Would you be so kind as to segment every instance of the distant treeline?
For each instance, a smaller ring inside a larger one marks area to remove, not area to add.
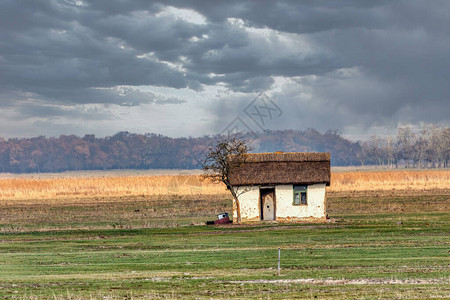
[[[357,156],[361,164],[379,165],[393,167],[439,168],[445,168],[449,166],[450,154],[450,128],[444,126],[430,125],[415,133],[410,127],[399,127],[396,137],[383,138],[376,136],[372,136],[368,141],[361,143],[361,150],[357,152]]]
[[[195,169],[201,167],[201,162],[209,146],[213,145],[219,138],[218,136],[207,136],[196,138],[173,138],[156,134],[135,134],[127,132],[120,132],[112,136],[97,139],[93,134],[80,137],[73,135],[56,137],[12,138],[7,140],[0,138],[0,172],[22,173],[31,172],[57,172],[75,170],[142,169]],[[331,165],[338,166],[378,164],[378,165],[428,167],[447,167],[449,158],[449,128],[432,126],[416,134],[408,127],[400,128],[397,138],[385,139],[373,136],[366,142],[353,142],[343,138],[337,131],[330,130],[324,133],[311,129],[303,131],[297,130],[267,131],[260,133],[255,140],[250,134],[243,137],[251,140],[256,152],[272,152],[276,151],[295,152],[331,152]]]
[[[201,162],[208,148],[218,140],[219,136],[192,138],[173,138],[156,134],[135,134],[127,132],[120,132],[115,135],[103,138],[98,138],[93,135],[87,135],[80,137],[73,135],[47,138],[43,136],[32,138],[13,138],[6,140],[0,138],[0,172],[24,173],[29,172],[57,172],[73,170],[141,169],[193,169],[201,167]],[[312,129],[304,131],[293,130],[273,131],[267,131],[258,135],[254,140],[250,134],[243,138],[251,139],[256,152],[290,151],[297,152],[332,152],[332,164],[337,165],[353,165],[359,163],[356,154],[361,148],[358,143],[351,142],[343,138],[335,130],[322,133]]]

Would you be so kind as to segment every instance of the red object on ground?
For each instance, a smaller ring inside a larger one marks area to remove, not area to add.
[[[228,216],[225,217],[214,221],[214,224],[226,224],[231,222]]]
[[[230,219],[229,218],[228,213],[222,213],[218,215],[217,214],[218,219],[214,221],[208,221],[207,220],[206,225],[223,224],[231,223]]]

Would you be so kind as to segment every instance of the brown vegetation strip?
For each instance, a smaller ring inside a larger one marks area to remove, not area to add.
[[[371,191],[375,190],[379,191],[400,190],[423,190],[446,189],[450,189],[450,169],[445,169],[443,170],[419,170],[409,171],[401,170],[362,172],[347,172],[331,173],[331,186],[330,191],[334,192],[345,191]]]
[[[223,184],[217,184],[204,180],[198,175],[137,176],[109,176],[101,177],[97,174],[92,177],[37,178],[0,178],[0,203],[6,200],[14,201],[21,200],[28,200],[40,202],[57,201],[71,199],[79,199],[95,197],[124,197],[177,196],[181,197],[198,195],[221,196],[229,195]],[[416,191],[425,192],[435,190],[450,190],[450,170],[433,170],[409,171],[399,170],[364,172],[340,172],[331,174],[331,185],[326,192],[330,194],[344,192],[360,193],[368,191],[389,192],[404,192],[408,193]]]

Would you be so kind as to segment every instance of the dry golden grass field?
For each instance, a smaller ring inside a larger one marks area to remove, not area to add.
[[[100,172],[92,176],[87,173],[82,176],[75,175],[71,178],[70,173],[60,177],[54,175],[37,177],[29,176],[3,176],[0,180],[0,201],[29,200],[38,201],[42,200],[51,201],[58,201],[62,199],[73,199],[91,197],[118,197],[172,195],[185,196],[202,195],[206,196],[211,195],[227,196],[229,194],[223,184],[216,184],[203,179],[200,175],[134,175],[130,173],[125,175],[105,173],[102,177]],[[450,190],[450,170],[415,170],[411,171],[399,170],[382,171],[357,171],[333,172],[331,178],[331,185],[326,191],[330,193],[339,192],[388,191],[417,191]]]

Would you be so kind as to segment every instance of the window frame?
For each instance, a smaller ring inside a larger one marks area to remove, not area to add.
[[[307,189],[308,191],[307,185],[293,185],[293,200],[292,204],[295,206],[307,206],[308,204],[308,196]],[[300,202],[298,203],[296,203],[296,195],[299,194],[299,198]],[[302,203],[302,199],[305,199],[304,203]],[[303,193],[304,197],[304,198],[302,196]]]

